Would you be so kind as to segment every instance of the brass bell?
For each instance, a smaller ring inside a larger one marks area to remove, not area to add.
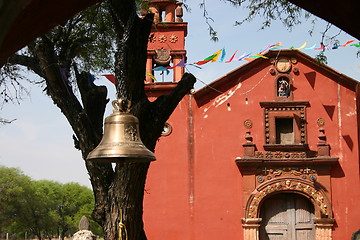
[[[86,160],[102,162],[148,162],[156,160],[156,159],[153,153],[145,147],[140,138],[139,131],[139,122],[137,118],[129,112],[130,104],[125,107],[124,101],[120,99],[112,101],[112,104],[114,108],[113,113],[109,116],[105,118],[104,129],[104,133],[101,141],[95,149],[89,153]]]

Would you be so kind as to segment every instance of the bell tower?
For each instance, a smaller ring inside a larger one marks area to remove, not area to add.
[[[173,82],[179,82],[184,72],[184,66],[175,66],[186,59],[185,42],[185,38],[187,34],[187,23],[183,21],[182,17],[183,15],[182,2],[174,0],[149,0],[148,2],[150,11],[155,14],[154,19],[154,24],[149,37],[147,55],[146,71],[154,75],[153,69],[160,66],[164,67],[174,67],[171,71],[173,71],[172,80],[167,80]],[[155,81],[147,74],[145,83],[151,83]]]

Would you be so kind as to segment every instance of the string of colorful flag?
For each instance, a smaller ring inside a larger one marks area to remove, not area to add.
[[[257,58],[261,58],[268,59],[268,57],[264,56],[265,51],[271,50],[282,49],[282,44],[283,43],[279,42],[274,44],[269,45],[259,52],[254,54],[245,52],[237,57],[238,49],[233,53],[228,60],[225,60],[227,54],[225,48],[223,48],[215,52],[211,55],[202,60],[191,63],[185,63],[185,57],[183,56],[181,60],[178,64],[171,66],[158,66],[150,70],[156,71],[160,71],[163,73],[169,74],[171,69],[178,67],[192,66],[197,68],[202,69],[202,65],[212,62],[228,63],[245,60],[246,61],[251,61]],[[354,40],[350,40],[343,44],[333,44],[332,42],[325,46],[322,42],[317,48],[316,43],[310,47],[306,47],[308,42],[304,42],[300,47],[296,48],[292,46],[288,49],[305,50],[334,50],[345,47],[350,46],[360,48],[360,41],[357,45]],[[106,74],[107,75],[102,75],[110,81],[115,84],[115,79],[114,75]],[[156,81],[156,79],[152,73],[146,72],[146,75]]]
[[[184,62],[184,56],[182,59],[177,65],[173,66],[163,67],[165,66],[159,66],[151,70],[156,71],[165,71],[168,75],[169,69],[173,69],[176,67],[184,67],[188,65],[197,67],[201,69],[199,66],[206,64],[210,62],[222,62],[227,63],[244,60],[247,61],[251,61],[257,58],[263,58],[267,59],[267,57],[263,55],[266,51],[271,50],[280,49],[283,43],[279,42],[279,43],[269,45],[258,53],[254,54],[248,53],[244,53],[238,57],[235,57],[239,50],[237,50],[231,55],[229,59],[225,61],[226,53],[225,48],[219,50],[208,57],[202,60],[192,63],[188,63],[190,64]],[[341,45],[329,43],[326,47],[322,42],[318,48],[315,43],[312,47],[307,47],[307,42],[303,43],[300,47],[296,48],[292,46],[290,49],[305,50],[333,50],[344,47],[349,46],[353,46],[359,48],[360,44],[352,43],[356,40],[346,41],[346,43]]]

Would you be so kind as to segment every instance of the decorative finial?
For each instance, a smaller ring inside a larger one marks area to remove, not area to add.
[[[317,145],[318,147],[318,157],[326,156],[330,156],[330,146],[326,141],[326,137],[324,128],[320,127],[322,128],[319,128],[319,133],[318,138],[319,140]]]
[[[182,19],[183,15],[182,2],[177,2],[177,4],[176,2],[177,6],[175,10],[176,15],[177,19],[176,17],[176,22],[183,22],[183,17]]]
[[[78,229],[79,227],[79,231],[84,230],[90,230],[90,225],[89,221],[86,216],[82,216],[81,220],[80,218]]]
[[[318,137],[319,141],[318,140],[318,145],[321,144],[326,144],[326,137],[324,128],[319,128],[319,133]]]
[[[246,133],[245,138],[247,142],[248,143],[252,143],[253,138],[252,137],[250,133],[250,130],[247,130]]]

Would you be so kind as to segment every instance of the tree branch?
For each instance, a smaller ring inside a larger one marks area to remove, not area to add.
[[[173,112],[178,104],[185,95],[188,94],[193,87],[197,79],[190,73],[185,73],[182,78],[174,89],[171,94],[167,95],[163,95],[157,98],[154,102],[144,101],[138,104],[141,106],[141,110],[136,107],[134,108],[134,112],[137,116],[139,118],[140,126],[141,139],[148,149],[154,151],[157,140],[160,137],[165,123]]]
[[[43,78],[45,78],[45,76],[39,64],[39,62],[35,57],[31,57],[22,55],[15,54],[8,58],[8,62],[14,64],[16,64],[27,67],[39,76]]]
[[[196,81],[196,78],[190,73],[185,73],[182,78],[174,89],[170,95],[165,95],[161,96],[154,102],[158,111],[159,118],[163,118],[163,121],[166,121],[170,116],[175,109],[178,104],[186,94],[188,94],[193,87]]]

